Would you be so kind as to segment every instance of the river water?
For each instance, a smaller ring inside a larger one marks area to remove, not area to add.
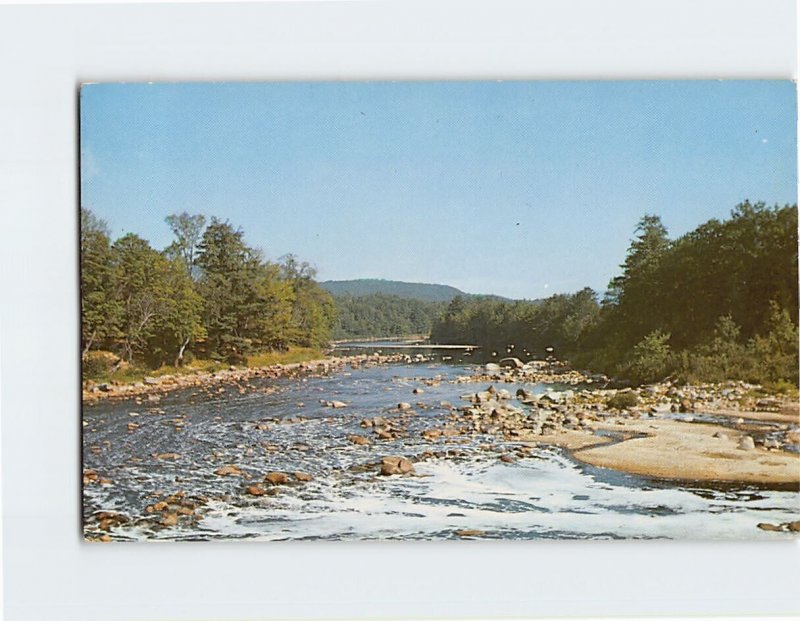
[[[798,519],[798,493],[752,487],[663,482],[580,464],[559,448],[541,447],[510,464],[498,460],[499,453],[515,446],[486,436],[441,438],[431,444],[419,435],[425,429],[441,426],[450,410],[442,401],[461,406],[459,395],[487,388],[481,384],[456,384],[453,380],[476,369],[459,353],[430,354],[426,361],[351,369],[326,376],[273,380],[255,378],[245,390],[234,386],[188,389],[165,394],[159,402],[109,401],[84,406],[84,465],[111,482],[84,486],[85,534],[101,535],[92,517],[99,510],[122,512],[131,520],[110,530],[114,540],[309,539],[460,539],[466,530],[482,531],[475,536],[499,539],[616,539],[623,538],[716,539],[777,539],[787,535],[758,530],[758,522],[782,523]],[[398,419],[398,402],[414,403],[415,415],[404,417],[405,437],[356,446],[346,439],[351,434],[374,437],[358,423],[374,416]],[[198,519],[181,518],[176,525],[157,525],[146,507],[176,491],[199,502]],[[313,476],[312,482],[275,486],[276,495],[252,496],[243,491],[270,471],[303,472]],[[385,455],[418,456],[427,450],[440,455],[415,462],[416,476],[377,476],[378,464]],[[241,476],[218,476],[214,471],[229,463],[242,469]],[[320,401],[340,400],[348,406],[334,410]],[[548,386],[527,384],[524,388],[542,393]],[[513,393],[518,385],[503,385]]]

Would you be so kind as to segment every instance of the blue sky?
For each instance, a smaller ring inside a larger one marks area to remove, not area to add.
[[[724,218],[743,199],[781,204],[797,202],[795,85],[779,81],[667,81],[659,82],[508,82],[93,84],[81,90],[81,202],[110,224],[114,237],[134,231],[160,250],[172,241],[164,217],[182,211],[220,217],[245,230],[245,239],[272,260],[289,251],[316,265],[322,280],[370,277],[449,284],[474,293],[491,293],[517,298],[537,298],[590,286],[601,292],[623,260],[638,219],[647,212],[660,215],[672,236],[679,236],[711,218]]]

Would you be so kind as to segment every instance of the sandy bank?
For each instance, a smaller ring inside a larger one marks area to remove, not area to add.
[[[592,465],[650,477],[679,480],[716,481],[782,485],[787,484],[800,484],[800,454],[758,447],[748,450],[738,448],[738,442],[743,433],[717,425],[690,423],[672,420],[626,420],[624,424],[599,424],[597,428],[622,433],[647,434],[643,437],[634,437],[617,443],[577,448],[572,451],[573,456],[580,461]]]

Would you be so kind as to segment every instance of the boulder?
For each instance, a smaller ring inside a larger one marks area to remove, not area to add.
[[[261,496],[265,494],[265,490],[261,487],[257,485],[250,485],[245,490],[247,494],[254,496]]]
[[[215,474],[219,476],[237,476],[243,474],[240,468],[234,465],[225,465],[215,470]]]
[[[370,440],[363,436],[353,434],[347,436],[347,440],[352,443],[358,445],[370,445]]]
[[[335,409],[343,408],[347,407],[347,404],[341,401],[337,401],[335,400],[329,402],[329,406]]]
[[[413,464],[408,460],[399,456],[390,456],[382,458],[381,469],[380,474],[385,476],[414,473],[414,469]]]
[[[488,372],[499,372],[501,369],[500,365],[495,363],[487,363],[485,366],[485,370]]]
[[[289,480],[288,475],[282,472],[269,472],[264,477],[266,481],[274,485],[288,484]]]
[[[412,407],[410,403],[404,402],[400,402],[397,406],[399,410],[405,411],[406,410],[410,410]]]
[[[297,481],[304,482],[309,482],[313,480],[312,475],[302,472],[297,471],[293,473],[293,475]]]
[[[742,450],[751,450],[755,449],[755,443],[753,437],[746,435],[741,437],[738,443],[738,448]]]
[[[757,526],[759,529],[772,532],[779,532],[783,530],[780,525],[777,525],[769,523],[758,523]]]
[[[515,357],[507,357],[499,360],[499,366],[508,368],[521,369],[524,365],[521,360]]]

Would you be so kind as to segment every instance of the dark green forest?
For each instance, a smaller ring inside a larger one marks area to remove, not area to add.
[[[580,366],[639,383],[669,378],[687,381],[719,381],[733,379],[798,385],[798,269],[797,206],[769,207],[762,203],[745,202],[736,206],[727,220],[711,220],[677,239],[671,239],[658,216],[646,215],[640,221],[618,276],[612,280],[602,301],[589,288],[572,295],[557,295],[540,302],[504,302],[455,298],[431,331],[434,343],[472,343],[496,350],[523,352],[542,357],[545,347],[554,347],[557,355]]]
[[[333,298],[314,281],[315,269],[290,254],[274,262],[266,260],[258,250],[245,244],[243,231],[220,219],[182,213],[165,218],[175,240],[162,252],[151,247],[148,241],[131,233],[112,241],[107,224],[83,208],[81,212],[80,254],[82,319],[81,330],[84,370],[89,375],[105,372],[109,355],[92,355],[111,353],[128,363],[140,363],[154,369],[164,364],[179,366],[197,357],[237,364],[245,363],[249,354],[267,351],[285,351],[291,346],[318,348],[328,346],[336,314]]]
[[[333,337],[337,340],[359,338],[392,337],[421,334],[428,335],[434,323],[447,306],[444,302],[435,302],[378,293],[363,296],[347,295],[338,295],[334,298],[338,313],[338,317],[333,332]]]

